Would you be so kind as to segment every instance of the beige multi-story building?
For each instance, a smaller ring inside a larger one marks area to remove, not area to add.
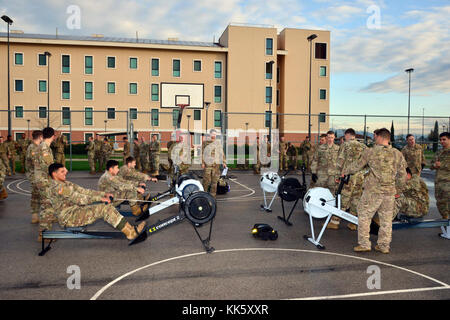
[[[301,141],[308,132],[309,88],[311,75],[311,114],[329,113],[330,32],[287,28],[278,33],[276,28],[229,24],[217,43],[182,41],[177,39],[155,40],[114,38],[97,35],[87,37],[31,34],[16,32],[10,33],[10,100],[12,132],[16,138],[30,131],[50,125],[64,134],[72,133],[73,141],[85,141],[89,136],[98,133],[120,133],[131,129],[148,140],[151,133],[159,133],[162,141],[169,141],[172,130],[176,127],[180,105],[187,105],[183,112],[180,128],[195,132],[194,144],[199,143],[202,130],[216,128],[224,133],[232,129],[251,130],[276,129],[289,140]],[[0,132],[4,137],[8,130],[7,103],[7,34],[0,33]],[[311,133],[317,134],[318,117],[314,116],[311,121]],[[328,129],[328,122],[320,124],[322,132]],[[306,39],[313,34],[318,36],[310,42]]]

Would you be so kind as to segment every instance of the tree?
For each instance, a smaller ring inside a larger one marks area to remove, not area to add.
[[[390,137],[391,143],[394,143],[395,141],[395,137],[393,121],[392,120],[391,126],[391,130],[390,128],[391,134],[391,139]]]
[[[434,130],[431,130],[429,135],[428,136],[429,141],[432,141],[433,143],[433,152],[436,152],[438,147],[439,136],[439,132],[438,121],[435,121],[435,123]]]

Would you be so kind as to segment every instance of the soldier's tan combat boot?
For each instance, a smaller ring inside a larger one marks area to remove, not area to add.
[[[326,228],[327,229],[338,230],[339,228],[339,222],[337,223],[333,222],[333,220],[331,220],[328,224]]]
[[[348,222],[347,226],[350,230],[355,231],[357,230],[357,226],[355,224],[349,223]]]
[[[31,222],[32,224],[36,224],[39,223],[39,215],[35,213],[33,213],[31,218]]]
[[[142,212],[141,209],[140,205],[138,204],[131,206],[132,214],[135,216],[140,216]]]
[[[143,241],[147,239],[147,234],[145,229],[146,225],[146,222],[142,222],[137,226],[133,226],[131,225],[127,222],[122,230],[120,231],[124,233],[128,240],[130,240],[129,246],[130,245],[135,244]]]
[[[377,245],[375,246],[375,250],[384,254],[389,254],[390,250],[385,248],[382,248]]]
[[[366,248],[359,245],[355,247],[352,249],[356,252],[370,252],[371,250],[371,248]]]
[[[0,192],[0,200],[3,200],[7,198],[8,196],[8,194],[5,187],[3,187]]]

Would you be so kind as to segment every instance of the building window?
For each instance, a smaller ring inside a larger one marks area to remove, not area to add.
[[[85,100],[92,100],[93,98],[93,83],[91,82],[85,82]]]
[[[179,109],[173,109],[173,115],[172,113],[173,121],[173,126],[176,127],[177,127],[177,124],[180,111]]]
[[[327,75],[327,67],[325,66],[320,66],[320,68],[319,75],[323,77],[326,77]]]
[[[201,110],[194,110],[194,120],[201,120]]]
[[[137,94],[137,83],[130,83],[129,86],[129,94]]]
[[[315,43],[315,58],[318,59],[327,59],[327,44],[325,43]]]
[[[272,71],[273,67],[273,64],[267,62],[266,65],[266,74],[265,79],[272,79],[273,77],[273,69]]]
[[[217,127],[221,127],[222,125],[222,115],[221,110],[215,110],[214,113],[214,126]]]
[[[129,68],[132,69],[137,69],[138,61],[138,59],[134,57],[132,58],[130,58],[129,61]]]
[[[93,57],[91,56],[85,56],[85,74],[93,74]]]
[[[159,99],[159,88],[158,84],[152,84],[151,87],[151,101],[158,101]]]
[[[277,83],[281,82],[280,81],[280,69],[281,68],[277,67]]]
[[[107,57],[107,67],[110,68],[115,68],[116,66],[116,62],[115,57]]]
[[[152,69],[151,74],[153,76],[159,76],[159,59],[152,59],[151,62],[151,71]]]
[[[115,108],[107,108],[107,119],[110,119],[114,120],[115,118]]]
[[[62,98],[65,99],[70,99],[70,82],[68,81],[62,81]]]
[[[201,60],[194,60],[194,71],[197,72],[201,72],[202,70],[202,64]]]
[[[15,59],[14,61],[15,65],[23,65],[23,53],[15,53]]]
[[[47,81],[45,80],[39,80],[38,84],[39,86],[39,92],[47,92]]]
[[[217,103],[221,103],[222,99],[221,101],[222,92],[221,92],[222,87],[220,86],[214,86],[214,102]]]
[[[327,98],[327,94],[326,89],[320,89],[320,100],[326,100]]]
[[[25,138],[25,133],[23,133],[15,132],[15,140],[17,141],[26,139]]]
[[[157,109],[152,109],[151,112],[151,125],[154,126],[159,126],[159,110]]]
[[[270,128],[271,127],[272,113],[271,111],[266,111],[265,114],[265,126],[266,128]]]
[[[272,87],[268,86],[270,87],[266,87],[266,95],[265,93],[266,98],[265,99],[266,103],[272,103]]]
[[[18,118],[23,118],[23,106],[16,106],[15,109],[15,117]]]
[[[93,125],[93,108],[91,107],[86,107],[85,110],[85,125]]]
[[[130,119],[133,120],[137,120],[137,114],[138,116],[137,109],[138,108],[130,108],[129,115],[130,115]]]
[[[70,56],[68,55],[62,55],[62,73],[70,73]]]
[[[180,64],[180,60],[176,59],[174,60],[173,61],[173,76],[176,77],[180,77],[181,72],[180,71],[181,67]]]
[[[65,125],[70,125],[70,116],[71,116],[70,112],[70,108],[68,107],[62,107],[62,124]]]
[[[46,66],[47,64],[47,56],[44,54],[39,54],[38,57],[38,65],[41,66]]]
[[[15,80],[15,91],[18,92],[23,92],[24,88],[23,90],[23,80]]]
[[[215,64],[215,72],[214,77],[217,78],[222,78],[222,62],[218,61],[216,61]]]
[[[47,118],[47,107],[44,107],[40,106],[39,109],[39,118],[44,119],[42,118]]]
[[[107,92],[111,94],[114,94],[116,92],[115,89],[115,82],[108,82],[107,85]]]
[[[90,143],[89,142],[89,140],[92,136],[93,138],[93,133],[84,133],[84,139],[86,144]]]
[[[266,38],[266,55],[273,55],[273,39],[271,38]]]

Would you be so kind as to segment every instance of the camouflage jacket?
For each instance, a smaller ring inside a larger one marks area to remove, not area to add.
[[[301,145],[300,146],[300,152],[301,154],[305,154],[309,152],[310,151],[312,147],[310,142],[306,141],[303,141]]]
[[[103,142],[103,144],[101,146],[101,154],[104,156],[108,155],[106,154],[111,154],[113,150],[112,146],[108,143]]]
[[[25,157],[27,153],[27,149],[30,144],[33,142],[27,139],[22,139],[18,141],[19,147],[20,147],[18,151],[19,151],[20,155]]]
[[[139,145],[135,143],[134,142],[133,149],[133,154],[134,158],[135,158],[139,157],[140,153],[140,145]]]
[[[421,172],[422,169],[421,164],[425,165],[426,163],[423,150],[421,146],[417,144],[415,144],[412,148],[408,145],[406,145],[401,151],[406,161],[407,165],[411,170],[412,174],[417,174]]]
[[[39,146],[32,142],[28,147],[27,150],[25,163],[26,171],[26,175],[27,177],[31,182],[34,177],[34,168],[38,150]]]
[[[89,144],[87,146],[87,151],[88,155],[92,155],[92,157],[95,153],[95,142],[93,141],[89,141]]]
[[[125,180],[130,181],[134,183],[140,183],[144,182],[149,179],[149,176],[133,168],[129,168],[127,165],[123,165],[120,169],[118,175],[120,177]]]
[[[48,173],[48,168],[53,162],[54,164],[54,159],[53,154],[50,148],[45,141],[42,141],[38,148],[37,149],[36,156],[34,159],[34,176],[36,179],[41,178],[47,179],[49,178]]]
[[[123,155],[125,156],[129,156],[130,154],[130,144],[129,142],[125,142],[124,144],[123,151]]]
[[[16,156],[17,152],[20,147],[18,143],[16,141],[12,141],[12,140],[10,141],[5,141],[4,143],[8,148],[11,156]]]
[[[280,155],[287,155],[287,143],[285,142],[280,142],[279,145],[279,151]]]
[[[11,152],[9,146],[6,142],[2,142],[4,143],[0,143],[0,156],[3,155],[7,156],[11,154]]]
[[[429,206],[429,198],[428,189],[424,181],[417,175],[413,175],[411,179],[406,182],[405,187],[401,195],[412,201],[414,201],[418,204],[420,204],[419,208],[421,213],[425,214],[428,212]]]
[[[287,150],[287,155],[292,156],[298,156],[298,152],[297,148],[293,145],[291,145]]]
[[[432,166],[431,169],[433,169],[437,170],[436,174],[435,181],[438,182],[450,183],[450,148],[446,148],[448,149],[443,149],[437,152],[434,157],[432,162]],[[440,168],[437,168],[434,166],[436,161],[440,161]]]
[[[50,178],[48,184],[43,194],[43,201],[52,208],[56,215],[63,214],[67,210],[74,207],[86,206],[94,203],[95,202],[100,202],[105,193],[103,192],[83,188],[69,181],[62,182],[51,179]]]
[[[189,164],[191,163],[190,154],[190,149],[189,145],[184,142],[176,142],[171,145],[169,149],[169,158],[172,162],[174,164],[180,166],[184,165]]]
[[[149,148],[149,144],[145,142],[141,142],[140,146],[139,147],[139,153],[141,157],[143,157],[148,156],[150,151]]]
[[[58,153],[64,154],[64,150],[65,146],[67,143],[66,137],[63,135],[62,135],[56,139],[54,143],[55,152]]]
[[[220,141],[219,140],[211,141],[212,140],[208,141],[203,144],[202,157],[202,163],[206,166],[212,166],[219,165],[225,163],[226,165],[226,157],[224,152]]]
[[[333,143],[330,147],[327,143],[324,144],[319,146],[314,153],[311,163],[311,172],[316,174],[337,175],[340,173],[336,169],[336,162],[338,155],[339,150],[339,146]]]
[[[109,193],[113,193],[127,191],[134,191],[139,184],[134,182],[124,180],[121,176],[115,176],[111,175],[107,170],[105,172],[100,178],[98,182],[98,190]]]
[[[336,169],[339,174],[341,174],[344,168],[350,164],[360,159],[363,152],[367,147],[362,143],[356,140],[351,140],[345,142],[340,146],[338,156],[336,162]]]
[[[406,162],[401,152],[391,146],[376,145],[372,148],[367,148],[362,154],[361,158],[347,166],[342,173],[345,175],[350,174],[354,174],[361,170],[367,165],[369,168],[369,172],[364,181],[364,189],[376,194],[390,194],[394,195],[397,192],[402,192],[405,186],[406,180]]]
[[[103,143],[102,141],[98,140],[94,140],[94,144],[95,148],[94,149],[95,153],[100,154],[101,152],[102,147]]]
[[[158,141],[151,141],[149,145],[149,147],[150,153],[155,154],[160,154],[160,142]]]

